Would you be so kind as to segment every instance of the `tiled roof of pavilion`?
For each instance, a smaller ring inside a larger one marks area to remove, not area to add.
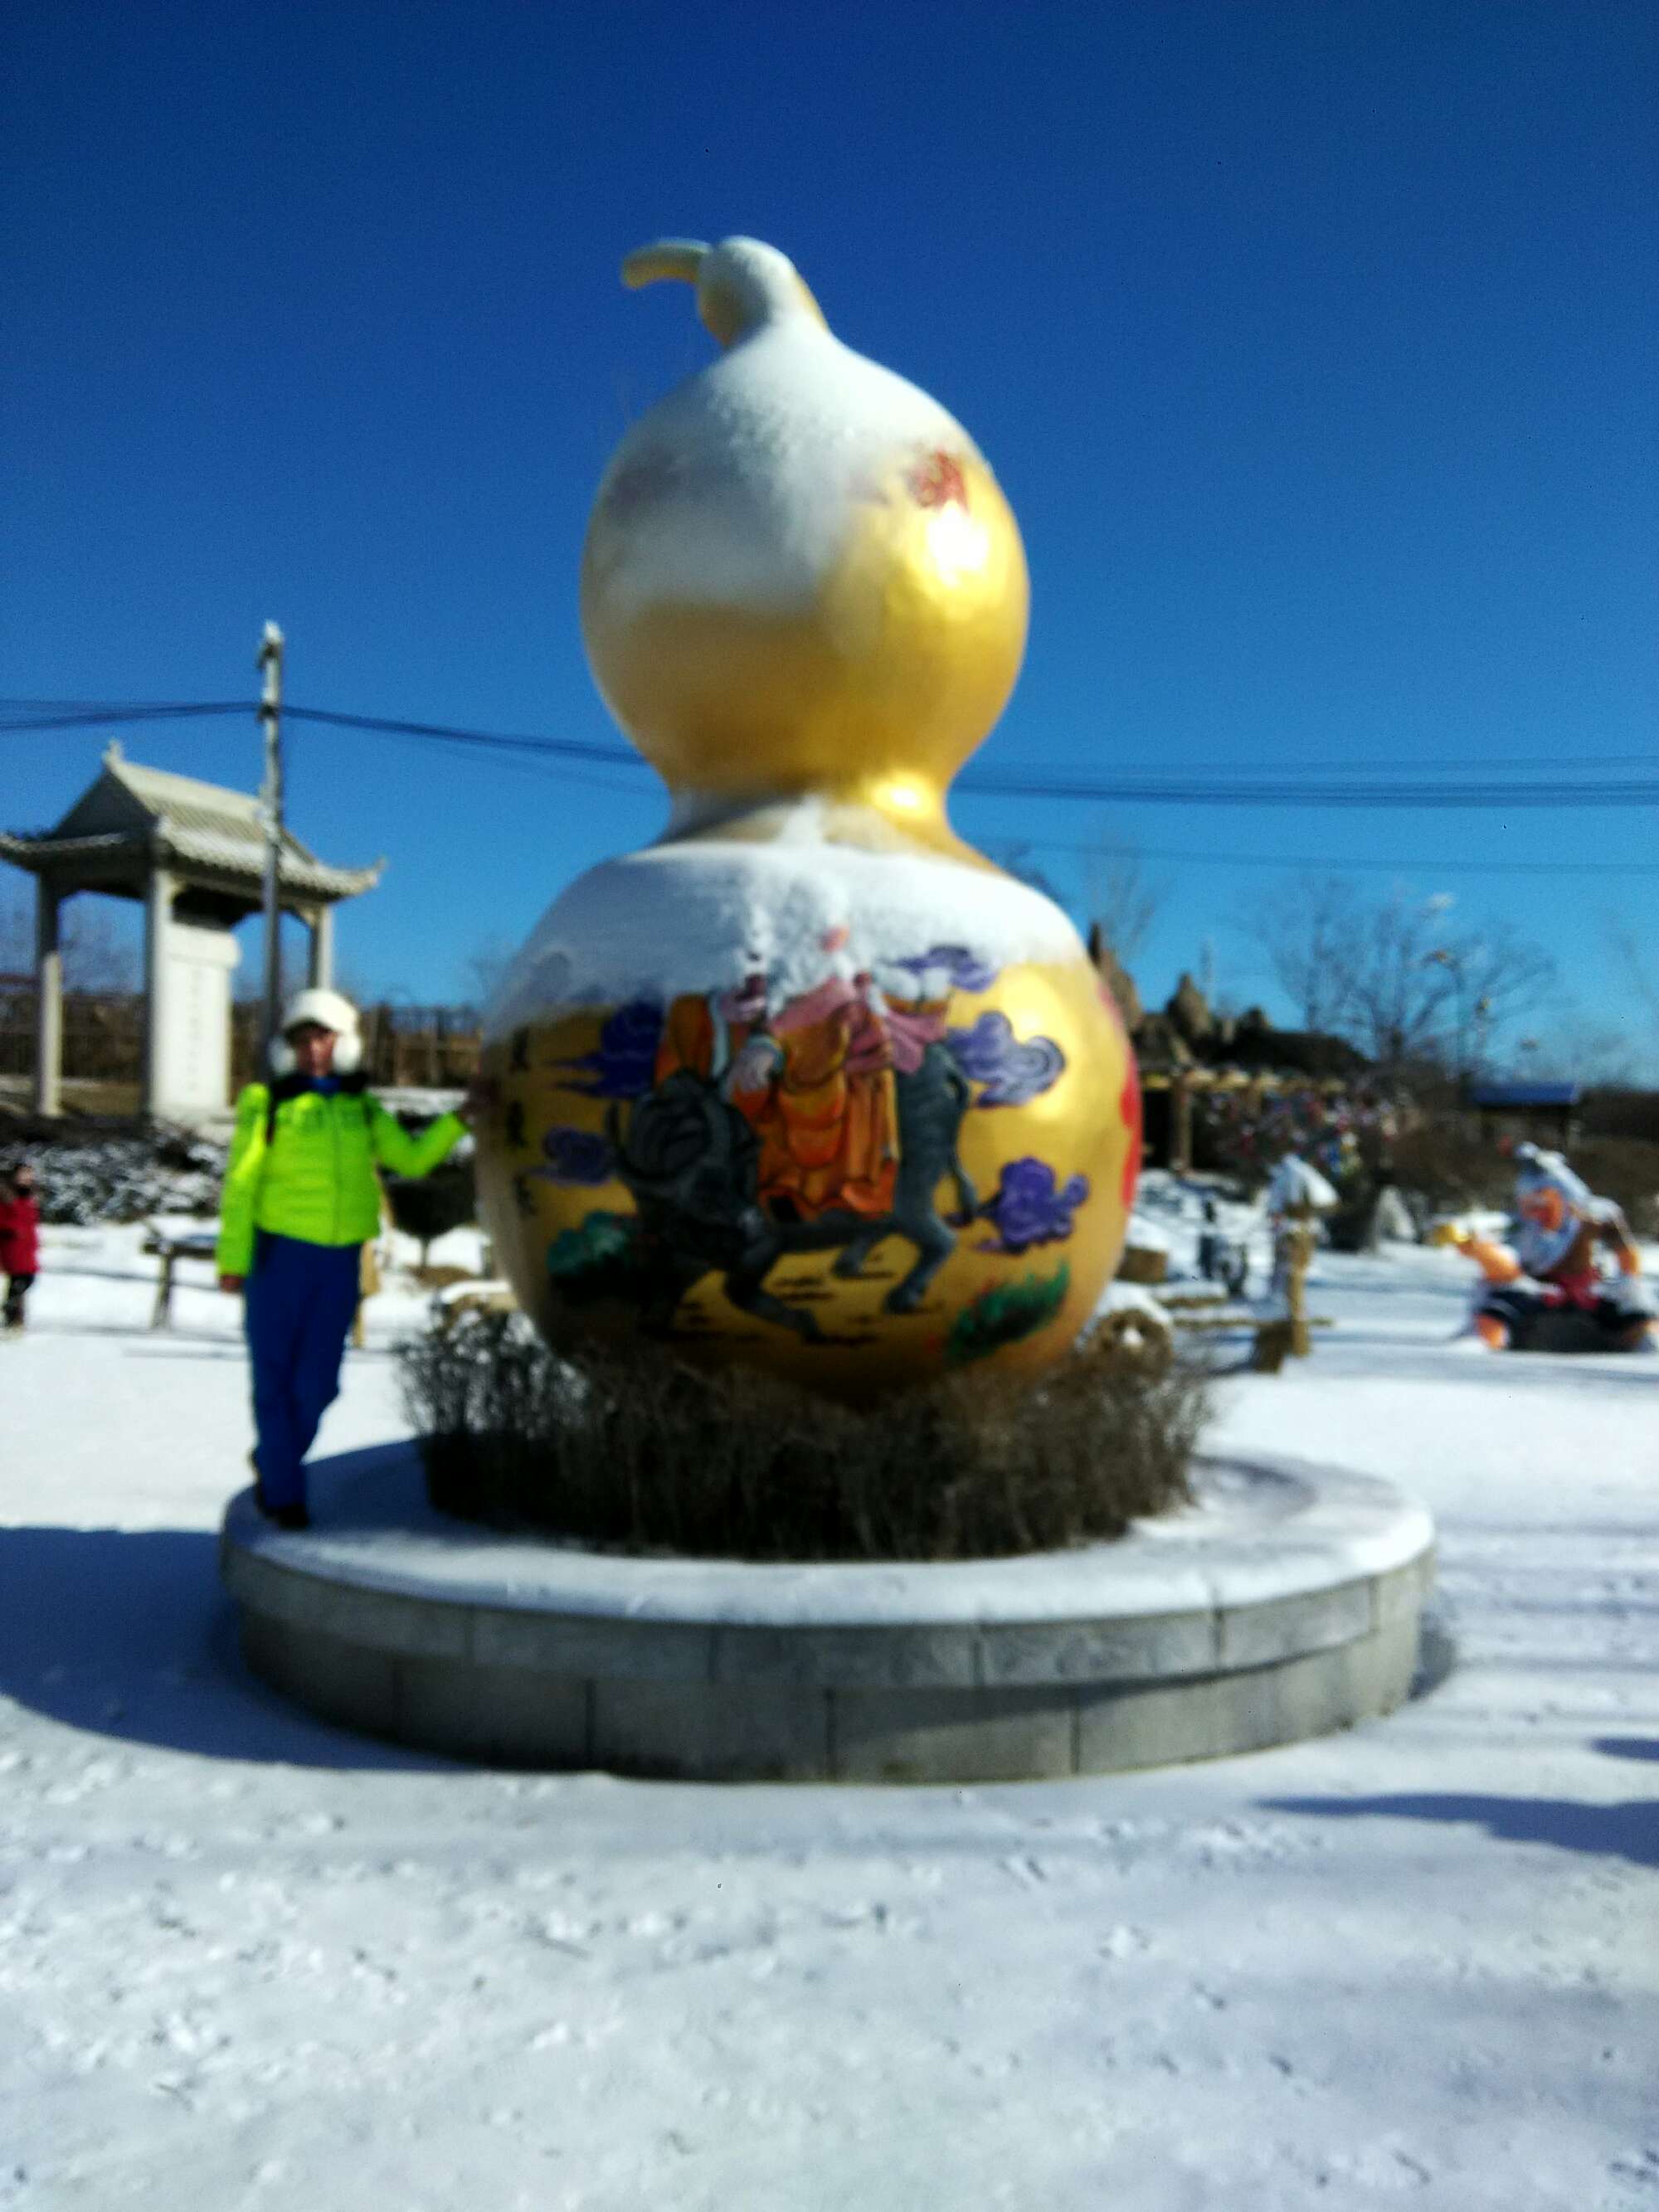
[[[51,831],[0,834],[0,856],[34,872],[74,873],[81,870],[107,878],[130,860],[135,874],[157,861],[191,872],[257,885],[263,880],[266,842],[259,801],[255,796],[125,760],[118,744],[112,744],[104,757],[101,774]],[[377,884],[383,862],[364,868],[342,868],[322,861],[296,838],[284,831],[280,877],[284,892],[327,902],[358,895]]]

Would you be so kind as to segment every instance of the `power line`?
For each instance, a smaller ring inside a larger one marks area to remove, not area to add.
[[[1084,803],[1425,811],[1498,811],[1659,805],[1659,781],[1468,781],[1453,784],[1373,781],[1363,784],[1320,785],[1273,771],[1277,780],[1263,781],[1149,778],[1145,774],[1094,777],[1029,771],[1022,775],[970,769],[957,779],[957,788],[967,795]],[[320,708],[289,707],[289,719],[345,729],[543,758],[638,769],[644,763],[632,749],[599,741],[515,735]],[[244,702],[86,706],[64,714],[12,719],[0,724],[5,733],[86,726],[95,723],[211,717],[250,711]]]
[[[646,764],[632,749],[585,741],[514,736],[296,707],[284,707],[285,719],[439,743],[463,744],[531,757],[521,763],[530,769],[536,755],[556,761],[580,760],[638,771]],[[0,700],[0,735],[67,730],[91,726],[248,714],[253,711],[248,702],[155,703]],[[627,787],[554,766],[538,772],[600,789],[622,790]],[[22,719],[9,711],[25,706],[64,710]]]
[[[107,710],[119,704],[106,699],[74,699],[30,697],[0,697],[0,714],[27,711],[46,713],[69,712],[84,709]]]
[[[1021,779],[969,769],[955,781],[960,793],[1004,799],[1097,799],[1112,803],[1193,803],[1197,805],[1496,805],[1520,793],[1520,805],[1630,805],[1649,798],[1659,802],[1659,783],[1495,785],[1366,785],[1322,791],[1297,783],[1267,785],[1188,785],[1185,783],[1049,783],[1038,774]],[[349,714],[326,708],[288,708],[289,721],[316,721],[340,730],[364,730],[381,737],[412,737],[447,744],[603,763],[608,768],[641,768],[644,763],[635,750],[581,738],[514,737],[428,721],[399,721],[382,714]],[[1502,791],[1502,802],[1483,795]],[[1627,758],[1646,761],[1649,754],[1632,754]]]
[[[0,702],[0,734],[45,732],[135,721],[181,720],[231,715],[250,715],[253,710],[249,700],[227,702],[128,704],[88,702]],[[31,705],[63,709],[21,717],[9,711],[15,705]]]
[[[512,735],[319,708],[284,706],[286,720],[560,760],[575,760],[638,770],[647,764],[632,748],[592,741]],[[251,714],[254,710],[248,701],[161,703],[25,702],[0,700],[0,734],[21,734],[135,721],[160,721]],[[25,716],[10,711],[24,706],[64,710]]]
[[[1456,773],[1472,764],[1460,761],[1404,757],[1381,759],[1369,755],[1363,759],[1316,762],[1291,761],[1257,771],[1237,760],[1188,762],[1182,764],[1183,774],[1226,776],[1258,772],[1343,775],[1374,771],[1380,768],[1431,775]],[[1602,754],[1576,753],[1572,757],[1577,763],[1587,767],[1659,768],[1659,751],[1650,751]],[[1478,766],[1493,772],[1561,768],[1563,757],[1559,751],[1547,756],[1493,756],[1481,759]],[[1066,766],[1033,766],[1027,772],[1040,779],[1065,779],[1075,772]],[[1130,775],[1153,772],[1146,763],[1123,763],[1122,771]]]
[[[631,749],[595,741],[499,734],[451,726],[432,725],[316,708],[289,708],[287,711],[290,719],[374,733],[422,738],[513,752],[533,754],[616,765],[643,766],[642,757]]]
[[[318,708],[287,710],[316,721],[380,733],[418,736],[499,748],[574,755],[639,767],[641,757],[630,747],[533,735],[507,735],[464,726],[437,725]],[[249,702],[163,702],[0,697],[0,726],[21,731],[70,726],[76,721],[184,718],[241,714],[252,711]],[[1343,776],[1396,769],[1430,776],[1458,774],[1468,764],[1455,761],[1369,757],[1364,761],[1291,762],[1258,770],[1234,761],[1187,763],[1182,775],[1231,779],[1255,774]],[[1032,765],[1009,783],[1042,795],[1069,796],[1078,772],[1063,766]],[[1576,764],[1587,768],[1659,769],[1659,751],[1576,754]],[[1561,766],[1559,754],[1494,756],[1479,763],[1484,770],[1508,772]],[[1000,771],[969,769],[958,781],[978,782],[988,790]],[[1129,779],[1157,772],[1144,764],[1126,762],[1116,771]]]
[[[1294,781],[1234,784],[1079,778],[1065,781],[1039,782],[1011,775],[981,773],[958,778],[958,787],[984,796],[1114,804],[1179,804],[1215,806],[1278,806],[1428,810],[1452,809],[1504,811],[1510,808],[1604,806],[1659,804],[1659,781],[1581,783],[1474,782],[1448,786],[1401,783],[1331,787]]]
[[[1138,859],[1160,864],[1274,868],[1316,873],[1347,873],[1354,871],[1449,875],[1457,873],[1525,875],[1659,875],[1659,864],[1641,862],[1488,861],[1439,859],[1388,860],[1316,858],[1196,852],[1151,848],[1137,845],[1117,846],[1032,837],[1006,841],[1023,854],[1027,851],[1058,852],[1091,859]]]

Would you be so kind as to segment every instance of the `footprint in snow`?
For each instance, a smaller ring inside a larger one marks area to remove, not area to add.
[[[998,1863],[1002,1870],[1026,1887],[1037,1887],[1048,1882],[1048,1874],[1042,1862],[1030,1855],[1006,1856]]]
[[[1097,1953],[1101,1956],[1120,1960],[1148,1951],[1152,1940],[1146,1930],[1128,1925],[1117,1925],[1109,1929],[1096,1946]]]

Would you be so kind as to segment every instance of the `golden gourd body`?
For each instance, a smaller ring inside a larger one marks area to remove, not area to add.
[[[624,273],[689,276],[725,353],[633,427],[600,483],[582,563],[582,625],[596,678],[614,714],[675,793],[675,821],[659,846],[589,872],[549,912],[493,1012],[487,1058],[504,1103],[482,1150],[483,1200],[499,1253],[526,1305],[549,1328],[648,1328],[703,1356],[757,1360],[845,1396],[861,1397],[977,1358],[1032,1365],[1057,1356],[1088,1315],[1121,1250],[1139,1147],[1138,1100],[1129,1048],[1066,917],[960,843],[945,817],[948,779],[994,724],[1016,678],[1026,634],[1029,585],[1017,524],[983,457],[959,424],[915,386],[839,344],[785,258],[751,240],[648,249]]]

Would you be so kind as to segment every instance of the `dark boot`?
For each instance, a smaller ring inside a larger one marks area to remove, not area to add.
[[[305,1530],[311,1525],[307,1510],[303,1502],[279,1507],[270,1504],[264,1493],[256,1455],[251,1451],[248,1462],[254,1473],[254,1493],[256,1506],[261,1516],[280,1528],[289,1530]]]

